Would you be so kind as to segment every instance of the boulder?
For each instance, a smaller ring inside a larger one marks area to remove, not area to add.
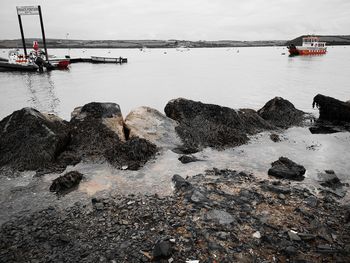
[[[314,97],[312,106],[314,107],[316,106],[319,110],[319,119],[322,120],[335,121],[339,121],[350,122],[350,104],[346,102],[341,101],[334,98],[319,94]]]
[[[8,166],[18,170],[35,170],[43,168],[48,168],[55,165],[57,157],[65,148],[69,140],[69,129],[67,123],[56,116],[44,114],[32,108],[24,108],[14,112],[10,115],[4,118],[0,123],[0,166]]]
[[[178,126],[178,123],[162,114],[158,111],[154,109],[147,107],[140,107],[133,110],[129,113],[125,119],[125,123],[128,130],[128,138],[137,137],[142,138],[147,140],[161,148],[174,148],[179,146],[182,144],[181,140],[174,129]]]
[[[75,187],[79,184],[83,177],[84,176],[80,173],[76,171],[71,171],[59,177],[54,180],[53,181],[50,187],[50,191],[53,192],[59,193],[63,193],[70,190]]]
[[[292,103],[280,97],[276,97],[268,101],[259,111],[258,109],[258,114],[264,119],[268,121],[272,124],[278,127],[283,128],[287,128],[293,126],[300,125],[304,119],[305,114],[303,111],[296,109]]]
[[[304,179],[304,175],[306,171],[306,169],[301,165],[299,165],[289,159],[285,157],[281,157],[276,161],[271,164],[272,166],[273,167],[268,170],[268,175],[274,176],[274,177],[292,180],[301,181]]]
[[[118,168],[126,166],[130,169],[134,170],[138,169],[157,152],[157,147],[153,144],[144,139],[133,137],[128,141],[124,131],[126,130],[119,105],[112,103],[102,103],[92,102],[80,107],[76,108],[72,114],[72,118],[70,122],[71,130],[71,141],[68,149],[83,159],[95,160],[101,159],[105,159]],[[67,153],[62,156],[67,158]]]
[[[263,130],[276,128],[264,120],[253,110],[246,109],[238,110],[211,104],[205,104],[201,102],[197,102],[181,98],[177,98],[168,102],[165,108],[166,116],[176,121],[180,124],[175,128],[177,133],[182,140],[186,148],[194,149],[192,148],[214,147],[218,148],[238,146],[247,142],[249,134],[254,134]]]

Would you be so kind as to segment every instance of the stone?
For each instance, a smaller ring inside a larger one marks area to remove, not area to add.
[[[343,186],[333,170],[325,170],[324,172],[318,173],[318,180],[322,186],[332,188],[334,189]]]
[[[274,176],[274,177],[292,180],[301,181],[304,179],[304,175],[306,171],[306,169],[301,165],[299,165],[289,159],[285,157],[281,157],[276,161],[271,164],[272,166],[273,167],[268,170],[268,175]]]
[[[261,235],[259,231],[255,231],[257,232],[254,232],[252,236],[255,238],[260,239],[261,237]]]
[[[175,174],[172,179],[172,181],[174,184],[176,190],[184,190],[186,191],[192,189],[192,185],[182,177],[179,175]]]
[[[273,142],[277,142],[281,141],[281,140],[278,134],[272,133],[274,134],[270,134],[270,138]]]
[[[215,221],[219,223],[220,224],[231,224],[234,220],[233,216],[227,212],[223,210],[220,210],[215,209],[208,211],[206,214],[206,219]]]
[[[296,248],[293,246],[289,246],[285,248],[284,251],[288,256],[292,256],[296,254],[297,252]]]
[[[281,194],[278,195],[278,198],[282,200],[285,200],[286,198],[286,196],[285,195],[281,193]]]
[[[183,155],[177,159],[179,160],[179,161],[184,164],[188,164],[187,163],[199,161],[199,159],[194,156],[190,155]]]
[[[54,115],[50,114],[44,114],[32,108],[24,108],[14,112],[0,121],[0,166],[8,166],[18,170],[35,170],[45,168],[49,168],[55,165],[57,160],[57,156],[65,149],[69,139],[69,128],[66,122]]]
[[[305,114],[303,111],[296,109],[292,103],[280,97],[276,97],[268,101],[259,111],[258,109],[258,114],[264,119],[268,121],[272,124],[278,127],[282,128],[286,128],[302,124]]]
[[[204,194],[197,190],[194,190],[191,196],[190,200],[194,203],[201,203],[206,201],[207,199]]]
[[[76,108],[72,114],[72,118],[70,122],[71,130],[71,139],[69,148],[75,155],[79,156],[83,159],[94,160],[106,160],[119,169],[126,167],[130,170],[136,170],[143,166],[148,160],[152,158],[158,150],[155,145],[144,139],[136,137],[126,138],[124,130],[125,130],[123,118],[119,105],[112,103],[106,103],[92,102],[80,107]]]
[[[76,171],[72,171],[60,176],[54,180],[53,181],[50,187],[50,190],[51,192],[62,193],[71,189],[75,187],[79,184],[83,177],[84,176],[80,173]]]
[[[153,250],[153,258],[154,260],[167,259],[171,257],[172,253],[172,246],[170,242],[168,241],[160,241],[156,243]]]
[[[301,241],[301,239],[295,231],[289,230],[288,233],[288,235],[291,241]]]
[[[313,207],[317,207],[318,203],[318,199],[314,196],[310,195],[312,196],[310,196],[305,199],[305,202],[308,206]]]
[[[165,109],[166,116],[178,122],[180,125],[175,128],[177,133],[187,148],[193,148],[214,147],[218,148],[236,146],[246,143],[248,140],[248,134],[254,134],[261,131],[275,128],[264,120],[253,110],[246,109],[236,110],[226,107],[198,102],[181,98],[177,98],[168,102]]]
[[[148,107],[143,106],[133,110],[126,116],[125,121],[126,128],[128,129],[128,138],[136,137],[145,139],[152,143],[161,148],[170,149],[178,147],[182,145],[182,142],[174,129],[179,125],[176,121],[172,119],[167,117],[155,109]]]

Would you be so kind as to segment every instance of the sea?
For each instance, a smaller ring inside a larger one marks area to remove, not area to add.
[[[96,56],[113,57],[127,57],[128,64],[101,64],[81,63],[71,64],[69,70],[40,73],[0,72],[0,119],[23,107],[32,107],[44,112],[54,113],[68,121],[74,108],[93,101],[102,102],[113,102],[119,104],[125,117],[131,110],[140,106],[149,106],[162,112],[168,101],[179,97],[235,108],[248,108],[259,109],[269,100],[277,96],[290,100],[296,107],[307,112],[317,112],[312,106],[313,97],[319,93],[343,100],[350,100],[350,46],[329,46],[327,55],[288,57],[288,50],[284,47],[205,48],[191,49],[117,49],[49,49],[47,53],[61,58],[68,54],[73,58]],[[0,57],[7,57],[8,50],[0,49]]]

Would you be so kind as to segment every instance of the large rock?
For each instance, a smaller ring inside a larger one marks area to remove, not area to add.
[[[79,184],[83,177],[84,176],[80,173],[76,171],[71,171],[62,176],[60,176],[54,180],[53,181],[51,186],[50,187],[50,191],[53,192],[59,193],[63,193],[70,190],[75,187]]]
[[[304,179],[304,175],[306,171],[306,169],[301,165],[299,165],[289,159],[285,157],[281,157],[276,161],[271,164],[272,166],[273,167],[268,170],[268,175],[270,175],[279,178],[301,181]]]
[[[319,117],[320,120],[337,121],[341,121],[350,122],[350,105],[348,102],[344,102],[330,97],[319,94],[314,97],[313,102],[313,107],[317,106],[318,109],[320,114]]]
[[[182,144],[181,140],[174,129],[178,126],[178,123],[162,114],[158,111],[154,109],[147,107],[140,107],[133,110],[129,113],[125,119],[125,123],[128,130],[128,134],[129,138],[136,137],[142,138],[147,140],[162,148],[174,148]]]
[[[268,121],[272,124],[279,127],[283,128],[287,128],[291,126],[300,125],[304,119],[305,114],[303,111],[296,109],[292,103],[280,97],[276,97],[268,101],[259,111],[258,109],[258,114],[264,119]]]
[[[253,134],[268,129],[276,128],[265,121],[253,110],[246,109],[238,110],[211,104],[206,104],[181,98],[179,98],[168,102],[165,108],[165,112],[168,117],[180,123],[175,129],[187,148],[218,147],[216,148],[236,146],[246,143],[248,140],[248,134]]]
[[[333,170],[325,170],[324,172],[318,173],[318,180],[322,186],[328,187],[333,189],[338,188],[342,186],[341,182]]]
[[[57,156],[64,150],[69,140],[69,131],[67,123],[55,116],[43,114],[32,108],[24,108],[14,112],[5,118],[0,123],[0,166],[8,166],[20,170],[36,170],[42,168],[48,168],[55,164]]]
[[[82,107],[76,108],[72,114],[72,118],[70,122],[71,130],[71,141],[68,149],[83,159],[91,159],[93,160],[102,158],[107,160],[118,168],[125,166],[131,169],[137,169],[156,153],[158,147],[144,139],[134,137],[127,141],[125,134],[125,127],[121,111],[119,105],[112,103],[101,103],[93,102],[87,104]]]

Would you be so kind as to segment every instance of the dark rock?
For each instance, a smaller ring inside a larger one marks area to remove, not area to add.
[[[319,173],[318,176],[318,180],[322,186],[328,187],[334,189],[342,186],[340,181],[333,170],[325,170],[325,172],[323,173]]]
[[[277,142],[281,141],[281,140],[278,134],[276,134],[274,133],[270,135],[270,138],[273,142]]]
[[[61,193],[70,189],[78,185],[82,179],[83,177],[84,176],[80,173],[76,171],[71,171],[62,176],[59,177],[54,180],[50,187],[50,191],[52,192]]]
[[[32,108],[24,108],[14,112],[5,118],[0,123],[0,166],[9,166],[19,170],[36,170],[40,168],[45,168],[52,167],[56,162],[57,157],[65,148],[69,140],[69,130],[66,122],[53,115],[45,115]]]
[[[124,122],[119,105],[112,103],[101,103],[93,102],[76,109],[72,114],[72,118],[70,123],[72,136],[69,148],[75,156],[79,156],[83,159],[105,159],[118,168],[125,166],[131,170],[137,170],[145,163],[157,153],[157,147],[153,144],[146,140],[134,137],[127,141],[124,131]]]
[[[274,185],[270,184],[268,182],[264,183],[261,187],[262,189],[273,192],[279,194],[289,194],[291,193],[291,189],[289,187],[283,186]]]
[[[172,179],[172,180],[175,185],[175,189],[178,190],[182,190],[186,191],[187,190],[192,189],[192,185],[182,177],[179,175],[175,174]]]
[[[183,146],[185,145],[177,147],[173,149],[172,150],[172,151],[178,154],[192,154],[196,153],[200,151],[200,149],[192,146]]]
[[[287,255],[292,256],[296,254],[297,252],[296,248],[292,246],[289,246],[285,248],[284,251]]]
[[[314,196],[310,196],[306,198],[305,201],[308,206],[313,207],[317,207],[318,203],[318,199]]]
[[[144,139],[138,138],[131,138],[131,139],[121,144],[116,145],[115,147],[106,151],[106,159],[111,163],[117,167],[121,167],[125,165],[131,170],[137,170],[157,153],[158,149],[155,145]]]
[[[167,259],[172,255],[172,251],[173,251],[171,243],[168,241],[160,241],[156,243],[153,250],[153,258],[154,260]]]
[[[313,107],[317,106],[319,110],[320,116],[319,114],[319,119],[323,120],[336,121],[341,121],[350,122],[350,104],[347,103],[330,97],[319,94],[314,97],[313,102]]]
[[[168,117],[179,122],[179,126],[176,127],[176,131],[184,143],[185,147],[191,148],[212,147],[220,148],[240,145],[246,143],[248,140],[247,134],[253,134],[268,129],[273,129],[274,127],[261,118],[254,110],[243,109],[237,111],[229,108],[211,104],[206,104],[180,98],[168,102],[165,108],[165,112]]]
[[[340,123],[334,124],[334,123],[329,121],[323,120],[318,119],[313,125],[312,127],[309,127],[310,132],[313,134],[330,134],[340,132],[350,131],[350,123],[348,124],[344,123],[342,124],[338,124]]]
[[[200,160],[194,156],[190,155],[184,155],[178,158],[178,159],[181,163],[186,164],[191,162],[195,162]]]
[[[280,97],[276,97],[269,101],[259,110],[258,109],[258,114],[264,119],[268,121],[272,124],[278,127],[285,128],[292,126],[300,125],[303,122],[305,113],[303,111],[296,109],[292,103]]]
[[[306,171],[304,167],[295,163],[289,159],[285,157],[281,157],[276,161],[271,164],[272,166],[273,167],[268,170],[268,174],[275,177],[293,180],[300,181],[304,179],[304,175]]]

